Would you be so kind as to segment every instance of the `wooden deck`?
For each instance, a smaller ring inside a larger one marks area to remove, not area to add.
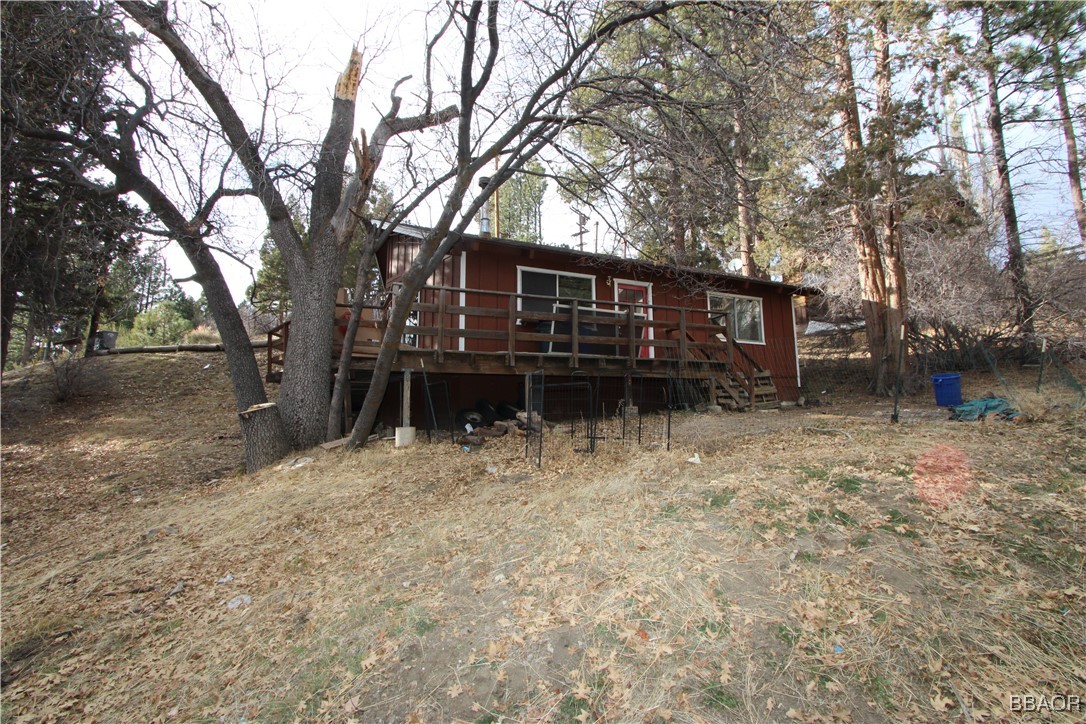
[[[443,287],[425,287],[420,293],[399,345],[393,371],[411,370],[460,375],[519,375],[543,369],[548,375],[567,376],[576,371],[602,377],[623,377],[631,373],[648,377],[702,380],[709,386],[710,398],[731,409],[775,405],[778,399],[770,375],[727,336],[726,328],[706,310],[560,298],[549,312],[528,310],[555,300],[527,295]],[[352,353],[352,378],[364,377],[373,369],[385,330],[386,306],[365,307]],[[280,380],[289,338],[289,321],[268,332],[268,381]],[[335,344],[330,370],[338,363],[349,307],[337,304]]]

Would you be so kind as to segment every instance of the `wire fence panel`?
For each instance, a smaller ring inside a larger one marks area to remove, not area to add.
[[[542,467],[543,442],[543,428],[545,396],[545,373],[541,370],[536,372],[530,373],[525,376],[525,425],[525,459],[534,460],[537,467]]]
[[[571,452],[591,454],[610,447],[635,446],[670,449],[672,402],[672,388],[667,379],[630,374],[624,377],[589,377],[585,375],[574,375],[570,381],[548,382],[541,371],[525,375],[527,420],[525,455],[539,466],[543,463],[544,439],[568,441]]]

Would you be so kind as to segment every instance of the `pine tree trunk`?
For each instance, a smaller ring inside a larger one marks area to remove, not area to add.
[[[94,356],[95,352],[94,345],[99,328],[102,304],[105,292],[105,288],[103,283],[99,282],[96,289],[96,293],[92,305],[92,312],[87,332],[84,350],[84,357],[88,358]]]
[[[1051,63],[1059,107],[1067,157],[1067,171],[1073,206],[1081,241],[1086,245],[1086,206],[1084,202],[1073,119],[1066,92],[1066,81],[1058,44],[1053,42]]]
[[[1009,165],[1004,138],[1002,110],[996,73],[994,45],[989,24],[989,9],[985,4],[981,11],[981,33],[986,56],[989,107],[988,126],[992,138],[999,208],[1004,224],[1008,258],[1007,267],[1010,277],[1016,305],[1016,323],[1019,333],[1031,342],[1034,335],[1034,317],[1036,310],[1036,303],[1030,292],[1026,275],[1025,263],[1011,183]]]
[[[36,339],[38,323],[38,319],[32,308],[27,311],[26,326],[24,330],[24,340],[23,347],[20,354],[19,365],[24,366],[30,363],[34,357],[35,349],[34,344]]]
[[[740,257],[742,274],[754,278],[761,278],[763,274],[754,257],[757,231],[754,210],[756,200],[747,175],[747,147],[745,137],[743,110],[737,108],[734,119],[734,129],[736,137],[735,169],[736,173],[737,215]]]
[[[13,325],[17,302],[17,290],[11,284],[4,284],[0,291],[0,372],[5,368],[8,357],[8,351],[13,329]]]
[[[885,253],[886,309],[886,349],[889,360],[889,371],[894,372],[904,368],[900,358],[904,350],[900,343],[902,328],[908,316],[906,272],[902,239],[897,227],[898,205],[898,167],[895,130],[897,125],[891,92],[892,83],[888,21],[884,12],[880,12],[874,26],[874,44],[876,64],[877,113],[880,120],[880,142],[878,146],[882,159],[882,236]]]
[[[667,211],[670,258],[679,263],[683,263],[686,256],[686,230],[683,220],[683,216],[681,208],[681,183],[679,169],[673,163],[668,172]]]
[[[971,205],[974,201],[973,178],[960,116],[952,94],[948,94],[950,101],[947,105],[949,129],[949,140],[952,147],[952,152],[957,168],[957,186],[964,199]]]
[[[861,304],[864,317],[871,365],[872,391],[876,394],[886,394],[890,392],[888,385],[888,342],[885,325],[887,302],[884,270],[867,194],[866,184],[867,170],[850,53],[847,23],[841,5],[833,4],[830,9],[834,27],[834,47],[840,109],[844,128],[846,177],[848,186],[851,232],[857,256],[857,265],[861,291]]]

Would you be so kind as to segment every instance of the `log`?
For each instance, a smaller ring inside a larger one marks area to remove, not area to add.
[[[154,353],[197,352],[224,352],[224,346],[220,343],[212,343],[210,344],[185,344],[157,346],[126,347],[96,350],[95,354],[99,356],[123,354]],[[267,347],[268,343],[266,339],[260,340],[251,340],[250,344],[253,349],[259,349]]]
[[[281,459],[291,452],[276,403],[263,403],[251,407],[244,411],[238,413],[245,447],[246,471],[252,473]]]

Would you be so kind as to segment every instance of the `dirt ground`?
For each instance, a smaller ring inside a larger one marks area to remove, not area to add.
[[[603,444],[594,456],[576,452],[559,437],[548,442],[541,469],[526,461],[521,440],[506,436],[470,452],[446,442],[399,450],[383,442],[354,454],[316,449],[291,463],[247,477],[222,356],[180,354],[105,358],[86,371],[84,392],[63,404],[52,402],[49,368],[9,374],[3,379],[2,532],[3,721],[97,720],[342,721],[1000,721],[1038,717],[1010,711],[1014,695],[1046,696],[1050,705],[1086,698],[1086,413],[1041,406],[1022,422],[951,423],[926,395],[907,398],[899,425],[889,424],[890,404],[861,398],[824,400],[819,407],[739,414],[677,414],[670,449]],[[993,385],[978,374],[962,379],[968,397]],[[1083,711],[1044,711],[1046,721],[1081,720]],[[944,510],[931,491],[962,494]]]

